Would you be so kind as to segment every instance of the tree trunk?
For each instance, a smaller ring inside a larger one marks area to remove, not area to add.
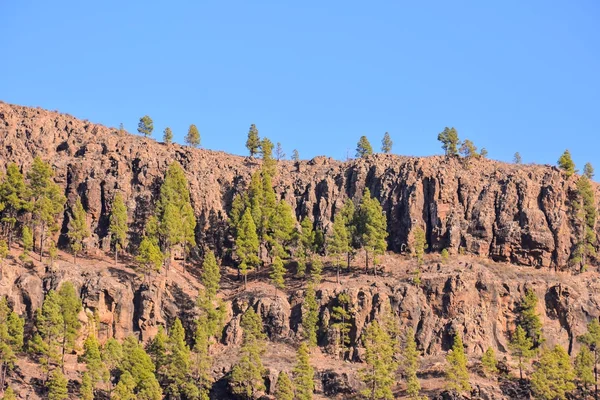
[[[247,274],[248,273],[244,274],[244,289],[248,288],[247,287]]]
[[[347,272],[349,272],[350,268],[350,264],[351,260],[350,251],[348,251],[347,254]]]
[[[114,261],[114,265],[116,266],[118,262],[118,246],[115,242],[115,250]]]
[[[43,262],[43,247],[45,236],[45,230],[43,226],[41,228],[41,232],[40,237],[41,235],[40,244],[40,249],[39,253],[40,257],[40,262]]]
[[[522,359],[520,355],[519,357],[519,366],[520,378],[521,382],[523,380],[522,365]]]
[[[337,266],[336,277],[336,283],[339,284],[340,284],[340,267],[339,262]]]
[[[365,273],[368,274],[368,250],[365,249]]]
[[[3,361],[0,365],[0,394],[3,394],[4,392],[4,387],[6,374],[6,370],[7,368],[5,363]]]
[[[65,371],[64,364],[65,355],[66,343],[66,333],[67,329],[66,327],[66,323],[64,323],[63,326],[63,331],[62,350],[62,356],[61,361],[62,359],[61,366],[63,375]]]
[[[594,351],[595,355],[594,369],[595,381],[595,396],[594,394],[595,400],[598,400],[598,367],[597,363],[598,359],[598,351],[595,347]]]

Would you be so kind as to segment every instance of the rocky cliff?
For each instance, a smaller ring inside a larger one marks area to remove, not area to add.
[[[320,309],[319,351],[311,358],[317,369],[318,393],[322,398],[349,398],[361,388],[357,376],[363,351],[359,339],[365,325],[379,316],[383,302],[390,302],[402,328],[414,327],[424,359],[420,371],[425,393],[433,397],[443,386],[441,375],[444,355],[454,331],[462,333],[474,372],[480,354],[491,345],[501,357],[508,357],[509,332],[513,331],[517,305],[527,288],[536,292],[548,344],[561,343],[571,352],[578,350],[577,336],[584,332],[587,322],[600,315],[600,277],[595,259],[587,272],[578,275],[568,262],[583,233],[583,221],[577,212],[576,176],[567,179],[561,171],[549,166],[507,164],[489,160],[465,160],[442,157],[416,158],[377,154],[365,159],[342,162],[323,157],[297,163],[279,162],[275,183],[277,193],[292,205],[298,218],[308,216],[326,231],[336,211],[348,197],[359,198],[365,186],[380,200],[388,218],[389,253],[380,260],[382,272],[379,276],[343,275],[341,284],[335,284],[333,268],[327,266],[317,294]],[[176,160],[185,168],[198,221],[197,240],[223,254],[230,243],[226,216],[234,194],[245,189],[260,160],[158,142],[57,113],[0,103],[0,171],[11,161],[26,169],[36,155],[51,163],[69,200],[62,229],[64,234],[71,206],[80,195],[94,235],[86,244],[87,256],[76,264],[64,253],[52,269],[37,262],[22,263],[15,248],[12,257],[0,264],[0,295],[7,295],[15,309],[32,323],[33,312],[42,302],[46,291],[67,280],[74,283],[85,305],[80,319],[87,321],[86,312],[100,316],[100,339],[138,333],[145,339],[152,337],[159,325],[167,325],[178,316],[190,332],[196,313],[194,303],[199,285],[197,266],[185,272],[175,267],[144,285],[127,260],[115,267],[105,253],[108,249],[107,224],[114,192],[123,192],[129,212],[133,251],[146,218],[153,212],[154,201],[168,165]],[[302,332],[303,281],[287,276],[287,290],[274,296],[274,288],[259,276],[253,276],[247,290],[241,289],[234,270],[224,266],[221,296],[227,301],[228,315],[221,341],[213,351],[217,361],[213,375],[220,380],[236,360],[240,334],[239,319],[246,307],[254,307],[261,316],[271,343],[264,358],[270,373],[266,380],[271,391],[278,371],[291,368],[296,340]],[[329,328],[330,314],[340,291],[349,293],[352,311],[350,348],[345,361],[336,357],[332,344],[336,333]],[[411,283],[415,263],[406,252],[411,247],[413,227],[425,227],[430,252],[423,268],[420,287]],[[475,398],[500,399],[519,398],[518,390],[506,382],[491,382],[474,374]],[[28,383],[40,373],[24,358],[12,380],[35,399],[35,387]],[[441,264],[438,252],[447,247],[452,255],[450,263]],[[78,380],[76,358],[71,364],[70,377]],[[226,398],[224,393],[217,382],[213,398]],[[595,185],[596,199],[600,199],[599,189]]]
[[[387,215],[390,251],[401,252],[411,245],[411,230],[416,226],[425,227],[430,250],[439,251],[446,248],[455,253],[461,248],[470,253],[516,264],[564,269],[576,244],[582,236],[582,219],[577,217],[572,203],[577,201],[576,176],[567,179],[556,167],[533,165],[513,165],[485,159],[467,161],[437,156],[425,158],[403,157],[392,155],[375,155],[367,158],[343,162],[324,157],[298,163],[279,162],[275,190],[295,208],[298,219],[308,216],[326,230],[335,212],[348,197],[359,197],[366,186],[380,200]],[[89,217],[94,236],[87,249],[107,249],[107,227],[111,204],[115,191],[123,191],[132,223],[132,246],[147,216],[153,212],[153,202],[167,167],[173,161],[179,162],[186,171],[198,222],[197,235],[200,242],[210,242],[220,250],[227,238],[227,211],[235,193],[244,190],[252,172],[260,165],[258,160],[207,150],[199,150],[174,144],[168,145],[54,112],[1,103],[0,108],[0,168],[10,161],[27,168],[36,155],[51,163],[55,169],[57,182],[64,186],[70,205],[79,194]]]

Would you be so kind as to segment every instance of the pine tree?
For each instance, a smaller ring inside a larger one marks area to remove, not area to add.
[[[519,324],[513,334],[510,344],[511,354],[514,357],[518,357],[518,365],[520,377],[521,381],[523,378],[523,369],[525,365],[525,362],[529,360],[534,354],[533,343],[532,339],[528,337],[525,331]]]
[[[0,299],[0,391],[4,388],[6,381],[5,379],[7,372],[13,369],[16,361],[16,353],[20,351],[23,346],[24,322],[15,312],[10,309],[6,298],[2,297]]]
[[[109,387],[109,393],[112,392],[112,377],[115,375],[123,357],[122,348],[121,344],[117,340],[113,338],[109,338],[102,348],[101,353],[101,358],[104,366],[103,375],[103,381],[107,383]]]
[[[246,287],[248,270],[253,268],[258,265],[259,261],[258,255],[259,247],[259,241],[254,221],[250,209],[246,209],[244,213],[237,229],[236,246],[236,252],[240,260],[240,271],[244,278],[244,287]]]
[[[596,247],[597,239],[595,231],[596,220],[597,218],[596,201],[593,187],[591,181],[585,176],[581,176],[577,182],[577,192],[581,202],[574,203],[576,208],[578,217],[584,220],[583,228],[581,231],[581,235],[575,249],[572,254],[570,260],[572,265],[579,265],[581,272],[585,271],[589,257],[596,256]]]
[[[560,345],[556,345],[553,349],[543,351],[539,361],[531,377],[532,389],[538,398],[548,400],[567,400],[567,394],[576,389],[573,382],[575,377],[569,356],[567,352]]]
[[[571,157],[570,151],[569,150],[565,150],[565,151],[561,156],[558,161],[558,164],[559,168],[563,170],[568,178],[574,174],[575,172],[575,165]]]
[[[275,292],[275,297],[277,294],[277,289],[283,290],[285,287],[285,282],[284,278],[286,270],[284,266],[283,262],[279,256],[276,256],[274,260],[272,265],[272,269],[270,275],[272,282],[276,289]]]
[[[422,265],[425,251],[428,247],[425,235],[425,231],[420,227],[416,227],[414,234],[414,251],[417,262],[418,265]]]
[[[0,260],[2,260],[6,258],[9,252],[8,243],[7,245],[6,241],[0,239]]]
[[[440,134],[439,132],[437,140],[442,143],[442,148],[444,149],[446,156],[454,156],[458,155],[458,149],[457,149],[459,141],[458,134],[454,127],[450,128],[446,127]]]
[[[89,373],[88,372],[84,372],[82,377],[82,381],[80,389],[80,398],[83,400],[93,400],[94,398],[94,390],[92,382],[92,380]]]
[[[241,326],[243,330],[243,342],[241,350],[241,357],[238,363],[234,367],[232,371],[230,384],[234,393],[247,399],[252,398],[256,392],[264,389],[264,383],[263,378],[264,368],[260,357],[264,351],[264,342],[265,336],[262,330],[262,322],[259,316],[255,313],[254,309],[250,307],[244,314],[241,321]]]
[[[56,369],[51,373],[50,378],[47,383],[48,393],[48,400],[67,400],[69,396],[68,395],[68,390],[67,386],[68,382],[66,378],[60,370]]]
[[[208,392],[212,383],[212,376],[209,374],[212,367],[212,360],[209,354],[210,338],[211,340],[209,321],[206,315],[202,315],[196,322],[196,328],[194,336],[194,346],[191,358],[190,371],[196,385],[200,391],[200,396],[207,395]]]
[[[17,400],[14,390],[9,386],[4,393],[3,400]]]
[[[479,155],[483,158],[487,158],[488,154],[488,152],[486,148],[482,148]]]
[[[42,306],[36,310],[35,325],[36,330],[32,340],[29,344],[30,349],[37,357],[43,371],[47,374],[52,369],[52,364],[56,365],[60,365],[61,361],[61,347],[63,340],[62,336],[64,323],[61,308],[59,296],[55,291],[50,290],[45,297]]]
[[[477,152],[477,148],[471,140],[467,139],[462,142],[462,143],[459,149],[459,152],[463,157],[468,158],[476,158],[479,156]]]
[[[357,144],[356,153],[356,157],[359,158],[364,158],[368,156],[373,154],[373,150],[371,145],[366,136],[361,136],[358,143]]]
[[[198,387],[193,384],[190,379],[191,365],[191,352],[185,341],[185,333],[181,321],[177,318],[172,326],[168,340],[168,348],[169,352],[165,372],[167,385],[166,392],[170,397],[177,398],[197,398],[199,395]]]
[[[586,346],[582,346],[575,359],[574,364],[574,370],[578,380],[583,387],[584,391],[584,395],[587,395],[589,391],[588,388],[590,385],[594,384],[595,380],[594,373],[594,355]]]
[[[153,129],[153,121],[148,115],[144,115],[140,120],[138,124],[138,133],[142,134],[146,137],[148,137],[152,135]]]
[[[311,277],[311,281],[314,285],[318,285],[320,284],[322,280],[323,264],[319,256],[313,256],[310,263],[311,265],[311,269],[310,273]]]
[[[525,331],[528,337],[531,338],[534,348],[539,347],[544,341],[542,334],[542,324],[537,309],[538,298],[533,290],[528,289],[524,297],[522,298],[518,308],[519,312],[517,320],[517,324],[521,326]]]
[[[60,215],[63,211],[66,199],[62,192],[61,188],[52,180],[54,173],[51,166],[47,163],[43,162],[39,157],[35,157],[30,170],[27,174],[32,214],[34,225],[39,231],[39,250],[40,260],[42,260],[43,254],[43,248],[47,231],[54,232],[58,231],[59,227],[57,220]]]
[[[449,260],[449,253],[447,249],[445,248],[444,248],[441,253],[441,258],[442,264],[447,264]]]
[[[395,347],[388,333],[377,321],[372,321],[363,334],[363,343],[365,347],[365,363],[367,366],[360,371],[361,380],[365,383],[366,387],[361,393],[370,400],[385,399],[394,399],[392,388],[395,382],[395,374],[397,367],[397,363],[395,360]]]
[[[161,187],[156,209],[156,216],[158,223],[158,231],[162,249],[170,261],[170,255],[174,246],[181,245],[185,255],[189,246],[195,246],[195,235],[196,221],[193,209],[191,205],[190,195],[187,181],[184,170],[178,162],[173,162],[168,168],[163,183]]]
[[[154,373],[155,369],[153,362],[144,349],[134,336],[128,336],[123,343],[123,356],[120,368],[122,381],[124,374],[128,372],[133,379],[135,398],[145,400],[162,400],[162,391]]]
[[[128,371],[121,374],[119,381],[115,388],[114,392],[112,393],[111,400],[133,400],[137,399],[136,393],[134,391],[136,387],[136,382],[132,376]]]
[[[584,172],[583,174],[587,179],[592,180],[593,180],[595,173],[594,174],[594,169],[591,163],[586,163],[584,167]]]
[[[487,374],[494,374],[498,372],[497,364],[498,364],[494,350],[492,347],[488,347],[488,348],[481,358],[481,362],[484,369]]]
[[[17,218],[22,212],[31,209],[31,205],[27,200],[29,197],[28,189],[26,185],[24,177],[17,165],[13,163],[9,163],[6,170],[6,174],[0,184],[0,203],[3,207],[0,207],[0,222],[2,222],[4,230],[4,234],[7,238],[9,248],[13,241],[14,236],[17,231]]]
[[[83,241],[91,235],[87,223],[87,215],[82,205],[80,198],[78,198],[72,210],[72,214],[67,235],[69,237],[70,243],[74,256],[74,262],[76,262],[78,253],[83,249]]]
[[[284,151],[280,142],[277,142],[276,146],[275,155],[276,160],[279,161],[285,159],[286,155]]]
[[[51,242],[48,249],[48,254],[50,262],[50,266],[53,267],[54,263],[54,262],[57,258],[58,254],[58,250],[55,242]]]
[[[471,387],[469,381],[469,374],[467,368],[467,358],[465,354],[462,339],[459,333],[456,333],[454,337],[454,341],[452,349],[448,354],[446,358],[447,365],[446,374],[447,386],[449,390],[454,390],[460,393],[470,391]]]
[[[297,149],[294,149],[292,153],[292,160],[299,163],[300,159],[299,153]]]
[[[154,271],[159,272],[162,265],[163,259],[163,255],[160,250],[158,246],[153,240],[148,237],[144,237],[141,242],[138,251],[138,256],[135,258],[140,267],[143,273],[144,277],[145,282],[150,272]]]
[[[309,348],[306,343],[302,343],[298,349],[297,354],[297,362],[294,371],[294,383],[297,400],[311,400],[314,390],[314,370],[310,363]]]
[[[388,235],[387,230],[387,223],[386,216],[379,202],[376,198],[372,198],[369,189],[365,189],[358,211],[358,234],[360,239],[360,243],[365,252],[365,272],[368,272],[369,260],[369,253],[373,254],[373,256],[384,253],[387,247],[387,243],[386,239]]]
[[[337,257],[347,254],[350,250],[352,237],[349,231],[347,221],[342,217],[341,212],[336,214],[331,231],[333,231],[327,240],[327,248],[329,253]],[[336,280],[339,285],[340,282],[340,265],[343,261],[339,260],[337,264]]]
[[[315,290],[312,283],[309,283],[306,290],[303,304],[302,305],[302,326],[304,331],[305,339],[310,347],[313,347],[317,345],[317,326],[319,318],[319,307],[317,302]]]
[[[33,235],[31,229],[27,226],[23,226],[22,231],[23,254],[24,258],[28,256],[33,247]]]
[[[114,246],[115,252],[115,265],[118,263],[118,251],[124,249],[127,244],[128,221],[127,208],[120,193],[116,193],[113,201],[110,219],[109,230],[111,236],[111,240]]]
[[[297,254],[298,258],[298,264],[297,275],[302,278],[305,274],[308,261],[315,249],[314,245],[315,239],[315,234],[312,221],[306,216],[301,222],[301,228],[299,236],[299,246]]]
[[[221,276],[219,266],[215,257],[214,253],[211,251],[207,251],[207,252],[202,265],[202,281],[207,295],[210,299],[214,299],[220,287],[220,282]]]
[[[106,375],[105,369],[105,365],[102,359],[98,341],[95,335],[91,334],[86,339],[84,343],[84,353],[81,358],[86,365],[86,372],[88,375],[92,389],[93,391],[98,387],[98,383],[102,381]]]
[[[349,334],[351,327],[350,320],[352,316],[349,310],[350,298],[347,292],[343,292],[337,295],[337,301],[338,305],[332,308],[331,317],[331,327],[336,330],[339,335],[339,339],[336,344],[336,357],[341,353],[343,357],[346,351],[346,347],[350,344],[350,339]]]
[[[201,139],[200,134],[197,128],[193,123],[189,128],[187,134],[185,138],[185,141],[189,146],[196,147],[200,146],[201,142]]]
[[[273,157],[273,150],[274,146],[272,142],[267,138],[263,138],[260,143],[260,152],[263,163],[262,164],[262,169],[263,173],[272,177],[276,174],[276,163]]]
[[[167,362],[167,347],[168,337],[163,326],[159,326],[157,333],[148,345],[147,349],[147,353],[154,365],[154,371],[161,381],[164,381],[165,370]]]
[[[280,257],[287,257],[289,254],[288,248],[293,239],[295,230],[296,222],[290,205],[282,199],[277,204],[274,211],[271,215],[269,223],[269,232],[267,236],[268,237],[269,253],[271,257],[279,256]]]
[[[294,392],[291,381],[287,373],[281,370],[278,376],[277,383],[275,394],[275,398],[278,400],[294,400]]]
[[[587,332],[583,335],[578,337],[578,341],[585,345],[589,350],[593,353],[595,394],[595,398],[598,398],[598,364],[600,361],[600,324],[597,319],[593,319],[587,326]]]
[[[61,363],[64,373],[64,360],[66,352],[75,350],[75,342],[78,336],[79,330],[81,326],[78,316],[82,309],[82,304],[81,300],[77,294],[73,285],[71,282],[67,281],[62,284],[58,292],[59,305],[63,323],[61,327],[60,337],[62,338],[62,354]]]
[[[513,161],[516,164],[522,164],[522,158],[519,152],[517,152],[514,154]]]
[[[256,124],[251,124],[248,134],[248,137],[246,142],[246,146],[250,153],[250,156],[253,157],[258,153],[260,146],[261,141],[260,143],[259,133],[255,125]]]
[[[163,133],[163,142],[167,144],[171,144],[173,139],[173,135],[172,131],[170,127],[166,127]]]
[[[226,311],[225,304],[221,299],[215,298],[211,298],[203,291],[199,291],[199,295],[197,301],[197,305],[200,313],[199,319],[206,319],[206,326],[208,337],[215,337],[219,336],[224,326]]]
[[[388,132],[385,132],[384,136],[382,140],[381,151],[384,153],[391,153],[393,143],[390,136]]]
[[[403,351],[403,371],[406,382],[406,393],[410,399],[420,399],[419,395],[421,388],[421,386],[417,376],[419,365],[420,354],[415,341],[415,335],[413,329],[409,328],[406,333],[405,345]]]

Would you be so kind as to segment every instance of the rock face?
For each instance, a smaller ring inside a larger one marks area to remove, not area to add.
[[[307,216],[326,231],[334,215],[348,197],[358,200],[366,187],[379,199],[388,217],[389,249],[401,254],[411,247],[413,228],[423,226],[432,253],[448,248],[452,255],[450,263],[441,265],[438,254],[428,255],[421,272],[421,286],[412,284],[413,260],[403,254],[385,255],[380,261],[383,272],[378,276],[342,275],[342,285],[334,284],[333,271],[326,268],[324,282],[316,288],[320,313],[318,336],[320,355],[316,364],[319,395],[349,399],[361,390],[358,374],[363,353],[360,337],[367,324],[381,315],[383,303],[390,303],[402,330],[413,327],[419,348],[425,357],[424,376],[439,380],[444,353],[450,348],[454,332],[461,332],[472,364],[491,345],[501,357],[508,357],[508,343],[519,301],[528,288],[537,294],[547,345],[562,344],[572,354],[578,350],[577,336],[583,334],[587,323],[600,315],[600,277],[595,259],[587,272],[574,276],[569,269],[569,259],[582,234],[582,219],[577,214],[576,176],[568,179],[556,168],[545,166],[515,166],[489,160],[469,161],[443,157],[413,158],[379,154],[366,159],[341,162],[323,157],[297,163],[279,162],[275,183],[277,193],[292,205],[298,219]],[[223,254],[230,242],[226,216],[234,195],[244,190],[261,161],[212,151],[163,144],[53,112],[0,103],[0,171],[11,161],[27,169],[36,155],[51,163],[68,198],[63,234],[77,196],[81,196],[93,234],[85,248],[89,257],[74,265],[63,258],[51,269],[35,261],[29,266],[19,261],[16,254],[8,261],[0,261],[0,296],[7,296],[17,312],[26,316],[29,329],[46,292],[70,280],[80,294],[84,307],[82,321],[95,313],[100,321],[99,339],[139,334],[143,340],[153,337],[159,325],[168,325],[178,316],[191,335],[196,310],[195,297],[200,286],[192,268],[185,274],[174,269],[145,282],[127,265],[113,266],[103,255],[110,243],[107,230],[113,195],[120,190],[129,210],[131,251],[135,249],[147,217],[153,212],[154,203],[167,166],[177,160],[185,169],[198,222],[197,241]],[[294,344],[304,335],[302,326],[304,287],[301,281],[291,280],[288,290],[276,292],[271,285],[252,279],[247,290],[241,290],[232,270],[220,295],[227,301],[227,321],[220,341],[213,350],[218,360],[214,375],[221,383],[237,357],[235,350],[242,340],[241,315],[251,306],[258,312],[271,342],[277,344],[265,357],[272,381],[282,369],[290,370]],[[331,328],[331,313],[340,292],[349,294],[351,314],[348,349],[341,356],[335,346],[337,332]],[[472,398],[493,399],[528,398],[519,385],[482,383]],[[460,399],[452,393],[439,393],[439,399]],[[600,189],[595,185],[596,199],[600,199]]]
[[[389,249],[397,252],[411,247],[413,227],[425,227],[430,250],[437,251],[447,247],[451,253],[461,249],[474,254],[516,264],[564,269],[576,245],[582,236],[582,221],[576,215],[573,203],[578,201],[575,185],[576,177],[567,179],[556,167],[506,164],[485,159],[467,162],[454,158],[439,157],[415,158],[386,155],[377,155],[344,163],[323,157],[297,163],[279,161],[276,191],[292,205],[298,217],[309,216],[317,225],[327,229],[335,212],[349,196],[358,200],[366,187],[380,200],[388,218]],[[0,103],[0,169],[8,162],[15,162],[26,169],[36,155],[51,163],[56,173],[56,181],[63,186],[71,206],[79,195],[88,214],[94,235],[87,243],[88,251],[108,247],[107,230],[112,200],[116,191],[124,193],[131,220],[131,246],[136,247],[146,217],[153,212],[154,201],[168,165],[175,160],[185,168],[190,185],[192,200],[198,220],[197,239],[221,251],[227,242],[227,213],[234,195],[244,189],[261,161],[207,150],[199,150],[174,144],[167,145],[58,113]],[[68,208],[64,220],[71,214]]]

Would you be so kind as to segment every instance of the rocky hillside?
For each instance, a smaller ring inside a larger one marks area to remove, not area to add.
[[[297,217],[309,216],[317,225],[327,229],[333,215],[348,197],[360,196],[366,186],[380,200],[387,215],[390,251],[401,252],[411,244],[411,230],[417,225],[425,228],[430,250],[437,251],[447,247],[454,254],[461,248],[472,254],[521,265],[565,269],[576,244],[582,236],[582,219],[577,217],[572,204],[576,199],[576,176],[568,179],[554,166],[516,165],[487,160],[464,162],[455,158],[437,157],[419,158],[390,155],[376,155],[368,158],[342,162],[323,157],[297,163],[279,162],[275,190],[294,207]],[[88,250],[108,248],[107,228],[112,198],[117,189],[124,194],[133,224],[133,246],[146,217],[153,212],[153,202],[168,165],[175,159],[185,168],[189,182],[193,203],[198,219],[197,236],[200,242],[212,242],[220,251],[227,238],[227,212],[234,194],[245,189],[252,172],[260,163],[255,159],[206,150],[199,150],[174,144],[168,145],[74,118],[69,115],[1,103],[0,108],[0,168],[10,161],[27,168],[36,155],[53,164],[57,181],[64,187],[71,206],[80,195],[95,237],[87,243]]]
[[[402,328],[413,327],[423,358],[420,374],[425,394],[433,398],[443,389],[443,359],[455,332],[462,333],[472,370],[473,399],[511,399],[523,396],[512,380],[487,380],[477,374],[479,357],[490,346],[511,363],[508,347],[509,333],[513,330],[517,305],[528,288],[537,294],[545,339],[551,345],[559,342],[572,353],[578,350],[577,336],[584,333],[587,322],[600,315],[600,276],[596,259],[582,275],[578,266],[570,267],[570,257],[583,232],[583,221],[574,204],[578,201],[576,176],[566,179],[562,172],[551,166],[514,165],[488,160],[464,160],[442,157],[416,158],[378,154],[364,159],[341,162],[321,156],[309,161],[277,163],[276,192],[293,206],[298,218],[308,216],[326,231],[334,214],[348,197],[359,197],[366,186],[378,198],[387,214],[390,252],[380,260],[382,273],[376,277],[355,273],[343,275],[341,284],[337,284],[332,266],[326,263],[323,283],[316,289],[319,306],[319,348],[312,360],[317,370],[318,398],[352,398],[361,388],[358,378],[363,352],[359,337],[368,323],[379,316],[383,302],[390,302]],[[0,296],[5,295],[31,328],[34,310],[40,306],[47,291],[68,280],[74,283],[83,300],[82,320],[95,313],[100,317],[99,339],[139,333],[144,340],[153,337],[159,325],[168,325],[178,316],[190,332],[196,315],[195,300],[199,287],[197,254],[190,270],[184,271],[176,265],[167,273],[162,272],[147,286],[126,260],[116,267],[105,253],[109,250],[108,219],[115,190],[124,193],[131,223],[131,251],[135,250],[144,221],[153,211],[154,200],[168,165],[176,159],[185,169],[198,222],[196,239],[223,255],[231,244],[226,215],[235,193],[243,191],[261,161],[212,151],[164,144],[53,112],[0,103],[0,171],[11,161],[27,169],[36,155],[51,163],[69,201],[62,226],[64,235],[72,206],[80,195],[94,235],[86,244],[86,257],[76,263],[64,252],[52,269],[34,261],[30,264],[19,261],[19,248],[12,248],[12,257],[0,263]],[[267,271],[252,277],[246,291],[241,286],[234,269],[224,265],[220,295],[227,303],[227,321],[220,343],[213,350],[216,360],[213,398],[226,398],[222,379],[236,360],[241,336],[240,317],[248,307],[254,307],[262,318],[270,343],[264,358],[269,371],[267,392],[272,392],[278,371],[291,369],[298,337],[302,332],[302,310],[305,282],[287,275],[287,290],[274,296],[274,287],[267,283]],[[348,361],[342,361],[334,355],[329,319],[339,292],[348,292],[353,310]],[[425,227],[429,250],[418,287],[411,282],[415,263],[405,250],[411,247],[413,227]],[[21,397],[36,398],[41,392],[35,384],[41,372],[24,356],[11,380],[21,389]],[[75,382],[81,366],[72,355],[66,373]],[[447,247],[451,255],[449,263],[441,263],[439,251]],[[404,390],[400,384],[395,392],[400,399]],[[600,200],[600,189],[596,186],[596,201]]]

